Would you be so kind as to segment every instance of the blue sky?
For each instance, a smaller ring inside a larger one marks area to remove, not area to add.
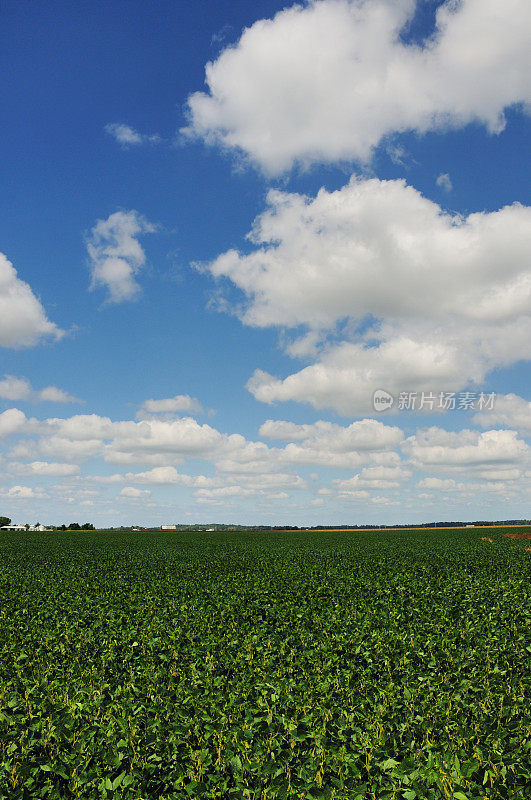
[[[510,13],[494,0],[464,0],[460,3],[324,0],[292,6],[277,2],[23,3],[6,1],[0,10],[2,89],[0,256],[0,513],[22,522],[90,521],[110,525],[211,520],[269,524],[374,523],[529,516],[529,379],[531,214],[529,205],[530,10],[524,0],[512,0]],[[456,409],[417,408],[423,397],[454,394]],[[375,411],[372,393],[380,388],[393,394],[393,409]],[[414,411],[400,410],[399,395],[417,393]],[[458,409],[465,391],[473,393],[475,408]]]

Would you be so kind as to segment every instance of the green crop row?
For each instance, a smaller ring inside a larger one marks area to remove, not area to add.
[[[364,532],[5,534],[0,541],[0,800],[122,798],[126,800],[205,798],[380,800],[526,799],[531,744],[529,683],[530,555],[522,542],[508,540],[501,529],[487,532],[493,543],[481,540],[477,530]]]

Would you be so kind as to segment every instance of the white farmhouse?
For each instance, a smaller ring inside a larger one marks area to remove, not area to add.
[[[32,525],[27,526],[22,524],[10,524],[1,527],[0,530],[17,531],[21,531],[40,532],[49,530],[42,524]]]

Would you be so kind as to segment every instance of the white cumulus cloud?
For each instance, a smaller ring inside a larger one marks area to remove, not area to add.
[[[419,492],[432,491],[435,503],[437,494],[448,492],[464,503],[467,496],[479,504],[486,497],[523,502],[529,489],[530,449],[514,430],[475,430],[447,431],[433,426],[408,436],[398,427],[369,417],[344,426],[323,420],[302,425],[285,420],[268,420],[260,427],[260,435],[274,441],[275,446],[218,430],[188,417],[169,420],[154,418],[138,421],[126,419],[116,421],[93,414],[74,415],[66,418],[29,419],[17,408],[0,413],[0,436],[5,436],[6,450],[0,449],[4,479],[24,480],[27,485],[1,489],[0,493],[13,499],[52,499],[73,505],[90,500],[106,513],[113,501],[150,504],[166,511],[178,497],[180,503],[231,503],[231,498],[273,510],[274,502],[292,500],[299,509],[309,508],[312,499],[329,498],[339,510],[349,503],[383,505],[403,502],[407,508],[413,508]],[[105,462],[125,464],[131,470],[105,474]],[[42,489],[31,484],[57,477],[62,483]],[[203,462],[205,474],[195,474],[197,460]],[[190,472],[177,464],[190,463]],[[310,471],[319,465],[319,475]]]
[[[105,131],[113,137],[121,146],[126,148],[132,146],[136,146],[144,144],[157,144],[161,141],[161,137],[157,134],[146,135],[140,133],[131,127],[125,124],[115,123],[110,123],[105,126]]]
[[[41,303],[34,293],[29,285],[18,277],[17,272],[7,257],[0,252],[0,346],[9,348],[28,347],[38,344],[42,340],[50,337],[58,339],[65,334],[57,325],[49,320]]]
[[[356,496],[360,491],[364,491],[368,489],[386,489],[399,488],[403,482],[407,480],[411,476],[411,472],[407,469],[400,465],[389,467],[382,466],[366,467],[349,479],[337,479],[332,482],[335,489],[341,495],[352,495]]]
[[[525,434],[531,434],[531,402],[515,394],[511,393],[506,395],[499,395],[495,397],[493,408],[484,409],[476,414],[473,418],[474,422],[484,428],[496,425],[501,425],[516,429]]]
[[[77,398],[69,394],[63,390],[55,386],[49,386],[39,390],[33,389],[30,382],[25,378],[9,375],[5,375],[0,382],[0,398],[13,401],[17,401],[24,400],[56,402],[63,403],[80,402]]]
[[[517,104],[528,104],[531,100],[529,27],[531,23],[531,7],[526,0],[449,0],[438,8],[434,34],[421,45],[406,43],[401,35],[414,13],[417,3],[413,0],[312,0],[280,11],[273,19],[262,19],[244,31],[236,45],[225,48],[216,61],[206,64],[206,91],[193,93],[188,100],[189,125],[182,132],[242,152],[266,172],[275,175],[292,167],[294,163],[331,162],[355,159],[366,161],[381,140],[396,133],[413,130],[419,132],[462,126],[477,120],[492,133],[499,133],[505,126],[504,109]]]
[[[177,395],[171,398],[155,399],[147,399],[140,407],[139,415],[148,414],[174,413],[189,412],[187,413],[198,412],[202,412],[202,406],[198,399],[186,395]]]
[[[3,380],[0,380],[0,398],[13,401],[23,400],[27,399],[31,396],[33,391],[31,385],[27,379],[9,375],[5,375]]]
[[[139,489],[135,487],[123,487],[119,493],[119,496],[132,499],[139,499],[149,497],[151,493],[150,490],[145,490]]]
[[[14,462],[9,465],[9,472],[13,474],[31,476],[43,476],[66,477],[79,474],[81,468],[76,464],[71,464],[56,462],[34,461],[30,463],[18,463]]]
[[[450,192],[453,187],[451,179],[448,173],[441,173],[436,180],[436,185],[448,192]]]
[[[23,412],[18,409],[13,408],[7,410],[0,414],[0,437],[7,436],[20,432],[26,427],[27,419]]]
[[[432,466],[463,469],[483,468],[499,470],[500,468],[514,470],[516,464],[526,463],[529,458],[530,448],[523,440],[518,438],[517,432],[512,430],[492,430],[481,432],[465,429],[457,432],[447,431],[436,427],[432,427],[418,432],[401,443],[401,448],[414,466],[426,468]],[[433,488],[424,483],[424,488]]]
[[[16,485],[1,493],[8,498],[27,500],[25,499],[44,499],[46,496],[43,490],[38,487],[31,487],[20,485]]]
[[[134,299],[141,289],[136,277],[146,261],[145,253],[137,237],[143,234],[153,232],[157,229],[134,209],[129,211],[119,211],[112,214],[105,220],[99,220],[92,229],[86,241],[89,256],[92,281],[91,288],[102,286],[108,290],[108,301],[116,304]]]
[[[282,380],[257,369],[247,388],[261,401],[294,400],[309,402],[317,408],[331,407],[344,414],[363,414],[370,410],[373,390],[380,388],[390,391],[458,391],[472,381],[478,385],[491,369],[528,357],[531,332],[531,208],[515,204],[490,213],[482,212],[453,216],[401,180],[388,181],[353,178],[341,189],[330,192],[322,188],[314,198],[276,190],[268,192],[266,211],[256,219],[250,236],[251,252],[229,250],[206,267],[215,277],[228,279],[243,293],[244,303],[236,306],[243,323],[255,326],[279,326],[310,331],[301,337],[302,347],[287,345],[290,355],[314,356],[316,362]],[[326,344],[326,335],[340,331],[340,336]]]

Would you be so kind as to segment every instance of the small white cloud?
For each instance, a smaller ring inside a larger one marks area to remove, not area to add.
[[[38,498],[42,499],[46,496],[42,489],[29,487],[27,486],[15,485],[6,492],[2,493],[9,498],[22,499],[29,499]]]
[[[195,398],[185,395],[177,395],[171,398],[157,399],[148,399],[141,405],[139,415],[148,414],[195,412],[199,413],[203,411],[201,403]]]
[[[337,491],[341,493],[350,494],[354,491],[369,489],[382,489],[399,488],[401,483],[408,480],[412,473],[401,465],[389,467],[383,466],[368,467],[364,468],[361,472],[346,480],[337,479],[332,482]]]
[[[0,398],[12,401],[16,401],[28,399],[32,394],[32,389],[31,385],[27,379],[9,375],[5,375],[3,380],[0,381]]]
[[[59,388],[54,386],[48,386],[36,393],[39,400],[43,401],[61,403],[77,403],[81,402],[79,399]]]
[[[436,185],[443,189],[447,192],[451,191],[453,187],[452,182],[448,173],[441,173],[436,180]]]
[[[370,499],[372,503],[377,505],[394,506],[399,505],[399,502],[384,496],[378,496]]]
[[[525,433],[531,433],[531,402],[515,394],[511,393],[506,395],[500,395],[496,396],[493,408],[480,411],[473,417],[473,422],[484,428],[496,425],[502,425],[511,428],[515,428]]]
[[[4,255],[0,252],[0,346],[9,348],[28,347],[38,344],[42,339],[50,337],[57,339],[61,338],[65,333],[56,325],[48,320],[44,308],[28,284],[20,279],[17,275],[17,271]]]
[[[55,386],[48,386],[41,390],[34,390],[27,379],[9,375],[5,375],[3,380],[0,380],[0,398],[12,401],[18,401],[25,400],[57,402],[61,403],[80,402],[80,400]]]
[[[158,485],[166,485],[175,484],[190,487],[208,486],[212,484],[212,479],[201,476],[192,476],[178,472],[173,466],[159,466],[147,471],[136,473],[128,472],[125,476],[125,480],[130,483],[134,483]]]
[[[149,497],[152,491],[146,489],[142,490],[134,487],[124,487],[119,494],[122,497],[137,499]]]
[[[79,474],[80,470],[79,466],[75,464],[71,464],[55,462],[35,461],[27,464],[19,463],[12,463],[9,468],[9,472],[16,475],[35,476],[67,477]]]
[[[443,479],[435,477],[427,477],[418,482],[417,486],[420,488],[425,488],[435,490],[447,491],[456,487],[457,485],[455,479]]]
[[[386,152],[392,162],[397,165],[402,166],[406,166],[406,159],[408,158],[408,154],[404,148],[400,145],[396,143],[391,142],[386,145]]]
[[[102,484],[115,484],[124,482],[124,476],[118,473],[112,475],[100,476],[90,476],[90,480],[95,483]]]
[[[90,261],[90,269],[92,278],[91,289],[100,286],[106,287],[109,293],[108,302],[119,303],[134,299],[141,290],[135,276],[145,264],[146,258],[144,251],[137,239],[138,235],[155,232],[156,228],[135,210],[114,212],[105,220],[98,220],[86,240]]]
[[[157,144],[162,140],[158,134],[148,135],[141,134],[134,129],[127,125],[118,123],[111,123],[105,126],[105,131],[109,134],[114,137],[117,142],[124,147],[136,146],[144,144]]]
[[[35,461],[28,465],[32,474],[46,476],[52,476],[63,477],[75,475],[79,473],[80,469],[78,465],[65,463],[51,462]]]
[[[23,412],[15,408],[7,410],[0,414],[0,436],[8,436],[22,431],[26,424],[27,419]]]

